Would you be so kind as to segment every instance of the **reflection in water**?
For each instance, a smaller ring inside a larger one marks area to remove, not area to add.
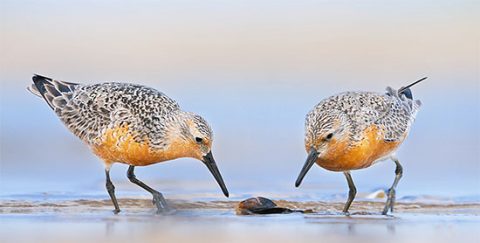
[[[466,237],[465,231],[470,231],[479,226],[480,204],[456,204],[398,203],[396,212],[392,217],[379,214],[384,202],[368,202],[358,201],[351,210],[352,215],[346,216],[336,210],[343,207],[343,202],[313,202],[275,201],[276,205],[294,207],[300,209],[313,209],[316,213],[301,213],[236,216],[235,207],[239,201],[201,201],[173,200],[168,203],[177,209],[172,214],[157,215],[150,199],[119,199],[124,208],[118,216],[112,213],[111,201],[107,200],[54,200],[47,202],[28,200],[0,200],[0,242],[20,241],[35,235],[50,242],[75,241],[79,242],[108,240],[122,242],[133,239],[140,241],[164,240],[172,242],[191,242],[193,238],[201,242],[244,242],[248,241],[307,242],[316,242],[320,239],[327,241],[345,241],[364,238],[385,239],[393,235],[398,236],[403,240],[420,240],[426,237],[432,237],[439,242],[446,242],[442,236],[443,232],[438,232],[438,226],[447,222],[450,228],[448,234],[458,235],[462,239]],[[51,228],[57,229],[52,233]],[[21,228],[22,234],[17,231]]]
[[[395,224],[388,223],[387,226],[387,228],[388,232],[392,234],[393,236],[395,233]]]
[[[332,233],[343,234],[353,236],[366,234],[365,232],[373,231],[380,235],[394,235],[396,225],[402,222],[401,218],[391,215],[384,216],[380,213],[366,212],[365,211],[351,213],[349,216],[342,213],[322,212],[306,215],[307,223],[326,225],[321,228],[329,228]],[[371,208],[372,211],[377,209]]]
[[[114,231],[115,221],[111,220],[106,220],[105,223],[105,236],[108,237],[108,236],[113,235]]]

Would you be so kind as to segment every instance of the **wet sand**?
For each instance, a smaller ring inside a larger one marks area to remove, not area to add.
[[[395,212],[388,216],[379,215],[384,204],[380,201],[357,201],[352,204],[350,217],[340,213],[343,206],[343,202],[302,202],[282,200],[275,201],[279,206],[294,209],[312,209],[314,213],[303,214],[299,213],[270,215],[237,216],[234,209],[239,201],[211,201],[167,200],[174,210],[166,214],[157,215],[150,199],[119,199],[122,211],[118,216],[112,213],[112,206],[110,200],[56,200],[52,201],[36,200],[0,200],[0,242],[80,242],[95,241],[122,242],[134,240],[145,242],[165,241],[170,242],[243,242],[247,241],[306,242],[346,242],[354,240],[368,240],[372,242],[447,242],[458,240],[464,242],[480,242],[480,203],[433,203],[401,202],[397,203]]]
[[[26,214],[30,214],[34,215],[38,214],[59,213],[71,214],[80,213],[100,213],[111,210],[112,206],[110,199],[96,200],[90,200],[78,199],[76,200],[54,201],[41,202],[43,201],[15,200],[4,200],[0,201],[0,214],[5,215]],[[480,216],[480,203],[440,203],[398,202],[395,205],[395,212],[391,215],[406,213],[437,214],[445,215],[468,214]],[[203,201],[171,200],[166,199],[173,211],[169,214],[174,215],[183,211],[194,210],[206,210],[233,211],[240,201]],[[324,202],[310,201],[304,202],[284,200],[273,200],[278,206],[293,209],[313,210],[315,214],[335,214],[343,210],[344,202]],[[151,199],[142,199],[124,198],[118,200],[122,210],[122,214],[148,213],[150,210],[154,213],[154,207]],[[355,201],[351,207],[352,214],[373,214],[380,213],[384,206],[384,202],[376,201]]]

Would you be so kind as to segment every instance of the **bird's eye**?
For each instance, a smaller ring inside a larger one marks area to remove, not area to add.
[[[195,139],[197,143],[202,143],[203,141],[203,139],[199,137],[196,137]]]
[[[333,136],[333,133],[329,133],[326,137],[326,140],[330,140]]]

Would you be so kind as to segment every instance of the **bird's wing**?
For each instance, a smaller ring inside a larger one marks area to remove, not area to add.
[[[373,125],[380,127],[383,132],[384,139],[387,141],[395,141],[401,139],[404,135],[409,126],[411,117],[408,108],[394,97],[371,92],[347,92],[338,95],[325,104],[330,104],[344,113],[352,126],[352,135],[354,140],[361,140],[362,136],[364,130]]]
[[[169,114],[174,111],[179,110],[178,104],[164,94],[154,89],[139,85],[119,83],[104,83],[98,84],[81,86],[74,91],[72,99],[66,104],[64,108],[57,113],[71,131],[89,144],[95,143],[102,136],[106,129],[126,126],[130,129],[135,131],[136,138],[140,139],[158,132],[161,128],[162,120]]]
[[[62,109],[71,98],[74,91],[80,84],[56,80],[50,78],[35,74],[32,78],[33,84],[27,87],[30,92],[35,95],[43,98],[51,108],[55,111]]]
[[[384,136],[384,141],[394,141],[403,140],[408,132],[409,129],[414,118],[414,115],[410,105],[403,102],[403,101],[391,96],[383,95],[379,97],[383,100],[381,106],[382,111],[379,116],[375,119],[374,124],[382,128]]]
[[[392,95],[369,92],[346,92],[329,98],[323,101],[316,107],[317,113],[324,112],[330,110],[337,110],[342,112],[351,125],[352,133],[352,139],[358,141],[362,139],[362,132],[369,127],[373,125],[380,127],[385,141],[397,141],[403,139],[408,131],[418,109],[420,102]]]

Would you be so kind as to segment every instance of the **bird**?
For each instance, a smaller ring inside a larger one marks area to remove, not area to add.
[[[413,98],[411,87],[427,78],[427,76],[397,90],[387,86],[385,93],[369,92],[346,92],[331,96],[322,100],[305,116],[305,148],[308,154],[307,158],[295,182],[295,186],[299,187],[303,179],[314,163],[328,171],[343,172],[347,180],[349,188],[348,198],[343,209],[343,213],[349,215],[349,209],[355,197],[357,191],[351,175],[351,171],[367,168],[380,161],[391,159],[396,165],[394,182],[387,192],[387,199],[382,214],[387,215],[388,211],[393,212],[397,185],[403,174],[403,168],[395,153],[406,138],[421,106],[421,101]]]
[[[31,93],[44,99],[49,106],[72,133],[78,137],[103,161],[105,168],[106,188],[113,204],[115,214],[119,213],[120,209],[115,194],[115,187],[110,178],[110,169],[114,163],[120,163],[128,165],[127,176],[130,181],[152,194],[157,213],[165,212],[170,210],[162,194],[135,177],[134,170],[135,166],[146,166],[183,157],[193,158],[202,161],[212,174],[227,198],[229,193],[212,154],[213,131],[204,118],[194,113],[183,111],[176,101],[157,90],[146,86],[136,84],[113,82],[90,84],[83,84],[61,81],[35,74],[32,78],[33,82],[27,88]]]

